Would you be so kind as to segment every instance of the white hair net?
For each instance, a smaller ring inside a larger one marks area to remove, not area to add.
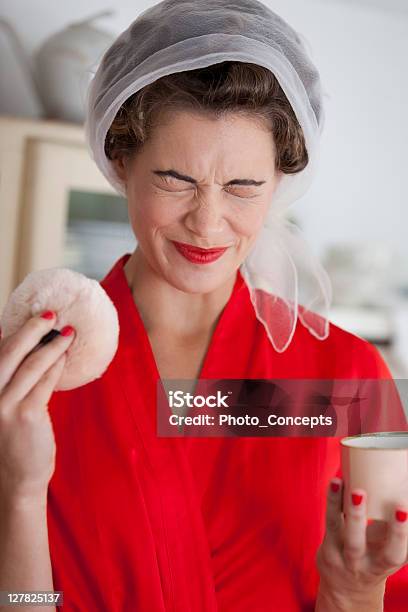
[[[133,94],[145,86],[168,74],[195,69],[227,61],[249,62],[267,68],[274,74],[293,109],[304,135],[309,161],[304,170],[296,174],[283,175],[274,193],[265,223],[252,248],[240,268],[248,287],[257,318],[261,321],[275,350],[282,353],[289,345],[295,331],[298,315],[303,325],[318,339],[324,340],[329,334],[328,314],[332,293],[329,277],[310,249],[299,228],[285,217],[287,208],[307,191],[316,172],[321,134],[324,122],[320,76],[311,60],[302,37],[280,17],[258,0],[205,0],[201,1],[165,0],[142,12],[106,51],[90,84],[87,97],[86,136],[92,157],[107,179],[120,194],[126,196],[126,190],[105,153],[105,139],[110,126],[122,104]]]

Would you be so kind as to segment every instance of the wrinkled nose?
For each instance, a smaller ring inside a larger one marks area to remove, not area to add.
[[[209,237],[220,234],[225,228],[225,220],[223,217],[222,203],[216,193],[211,193],[209,189],[206,194],[200,194],[195,197],[191,209],[186,216],[185,223],[188,229],[192,232],[203,237]]]

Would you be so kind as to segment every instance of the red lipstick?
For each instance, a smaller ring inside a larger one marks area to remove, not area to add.
[[[189,244],[172,241],[176,248],[185,258],[194,263],[204,264],[213,262],[217,259],[226,251],[228,247],[209,249],[203,249]]]

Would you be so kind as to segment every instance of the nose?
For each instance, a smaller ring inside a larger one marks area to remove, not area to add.
[[[194,206],[187,214],[185,221],[186,227],[193,233],[205,237],[211,237],[220,233],[223,231],[224,223],[222,203],[216,193],[207,193],[206,195],[198,194],[194,199]]]

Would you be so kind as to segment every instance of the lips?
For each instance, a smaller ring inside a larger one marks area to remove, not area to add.
[[[172,241],[177,250],[182,254],[185,258],[194,263],[209,263],[217,259],[226,251],[228,247],[217,248],[211,249],[203,249],[189,244]]]

